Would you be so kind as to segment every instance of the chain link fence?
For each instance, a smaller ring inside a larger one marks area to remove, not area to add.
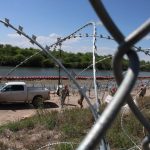
[[[136,52],[143,52],[147,55],[150,55],[149,49],[142,49],[139,47],[133,46],[150,32],[150,22],[149,20],[142,25],[136,30],[132,32],[129,36],[125,37],[111,18],[100,0],[90,0],[90,2],[98,16],[104,25],[111,35],[106,37],[102,35],[97,36],[95,24],[93,21],[83,26],[74,32],[64,38],[59,39],[57,42],[49,46],[44,47],[36,41],[36,36],[34,35],[31,37],[23,31],[23,27],[20,26],[17,28],[12,25],[8,19],[0,20],[6,27],[9,27],[16,31],[20,35],[26,37],[31,43],[37,45],[48,57],[52,58],[55,63],[63,69],[63,70],[79,92],[83,95],[86,100],[95,119],[95,123],[87,135],[77,148],[77,150],[89,150],[96,149],[105,150],[109,150],[110,148],[105,137],[106,132],[110,127],[124,103],[127,103],[133,113],[140,122],[148,132],[149,135],[150,132],[150,124],[145,118],[134,102],[131,96],[131,92],[134,87],[136,83],[139,71],[139,59]],[[51,54],[51,49],[61,45],[65,41],[71,38],[80,37],[85,37],[93,37],[93,63],[84,70],[77,75],[78,76],[83,72],[89,68],[93,66],[93,87],[95,95],[95,100],[96,108],[92,105],[88,97],[81,87],[81,84],[77,83],[76,76],[74,76],[64,67],[62,63]],[[105,38],[109,40],[114,40],[118,43],[118,47],[114,55],[113,60],[113,68],[114,76],[118,86],[117,92],[114,96],[112,101],[99,116],[99,108],[102,102],[99,100],[97,90],[98,92],[99,87],[96,80],[96,70],[95,66],[97,62],[95,60],[96,48],[97,50],[96,43],[96,38]],[[125,75],[123,75],[122,60],[125,55],[128,57],[129,63],[128,69]],[[88,26],[92,26],[93,31],[93,35],[80,35],[82,34],[76,35],[82,30]],[[150,137],[148,136],[143,139],[142,144],[144,150],[149,150],[149,142]],[[6,76],[10,75],[11,73],[25,62],[40,52],[38,52],[27,59],[26,59],[11,70],[10,70]],[[49,144],[38,149],[42,149],[46,147],[49,147],[57,144]],[[71,142],[71,146],[73,149],[73,145]],[[66,142],[62,144],[67,144],[67,142]]]

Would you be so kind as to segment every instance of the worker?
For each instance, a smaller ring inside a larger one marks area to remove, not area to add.
[[[66,97],[69,96],[69,90],[68,85],[65,85],[63,89],[62,87],[62,90],[60,92],[60,98],[61,104],[61,108],[63,108],[65,101]]]
[[[143,85],[142,83],[141,88],[139,94],[139,96],[140,100],[139,98],[140,103],[139,106],[141,107],[145,106],[144,105],[143,99],[146,93],[146,85]]]
[[[79,91],[80,98],[78,99],[78,103],[80,106],[80,108],[83,108],[83,103],[84,97],[82,93],[80,92]],[[86,93],[86,87],[84,86],[85,87],[81,87],[82,91],[82,92]]]

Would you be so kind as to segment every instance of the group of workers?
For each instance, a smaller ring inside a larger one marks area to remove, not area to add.
[[[56,92],[59,97],[60,97],[61,107],[62,108],[63,108],[65,101],[66,97],[69,96],[69,89],[68,85],[62,86],[63,85],[59,86]],[[84,95],[81,93],[86,93],[86,87],[81,87],[82,92],[80,90],[79,92],[79,96],[78,103],[80,106],[80,108],[83,108],[83,105]],[[110,90],[109,94],[108,95],[105,100],[106,103],[109,103],[111,101],[117,90],[117,89],[114,85]],[[143,97],[145,96],[146,92],[146,85],[144,85],[142,84],[139,92],[139,96],[141,105],[143,106]]]
[[[138,103],[139,107],[144,107],[144,103],[143,99],[146,93],[146,83],[145,86],[143,83],[142,85],[141,83],[140,88],[137,93],[138,99]],[[115,87],[110,88],[109,94],[107,95],[105,99],[105,103],[109,103],[113,98],[113,97],[115,94],[117,90],[118,89],[114,86]]]
[[[63,85],[59,85],[57,88],[56,93],[60,98],[61,108],[63,108],[65,101],[68,95],[69,98],[69,89],[68,85],[62,86]],[[84,97],[81,91],[79,93],[80,96],[78,100],[78,104],[80,105],[80,108],[83,108],[83,103]],[[86,92],[86,88],[85,87],[81,87],[81,90],[84,92]]]

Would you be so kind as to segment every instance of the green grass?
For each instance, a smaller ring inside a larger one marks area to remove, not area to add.
[[[38,120],[35,120],[34,116],[33,118],[28,118],[27,120],[19,121],[11,122],[5,125],[0,126],[0,133],[4,132],[5,129],[9,129],[11,131],[16,132],[20,130],[25,128],[29,129],[33,129],[35,127],[36,123]]]

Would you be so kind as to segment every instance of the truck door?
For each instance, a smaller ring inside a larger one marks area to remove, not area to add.
[[[11,92],[11,85],[7,85],[9,86],[5,86],[0,92],[0,102],[11,102],[12,101]]]
[[[13,101],[16,102],[24,102],[26,99],[26,95],[24,91],[24,85],[12,85],[11,90],[11,96]]]

